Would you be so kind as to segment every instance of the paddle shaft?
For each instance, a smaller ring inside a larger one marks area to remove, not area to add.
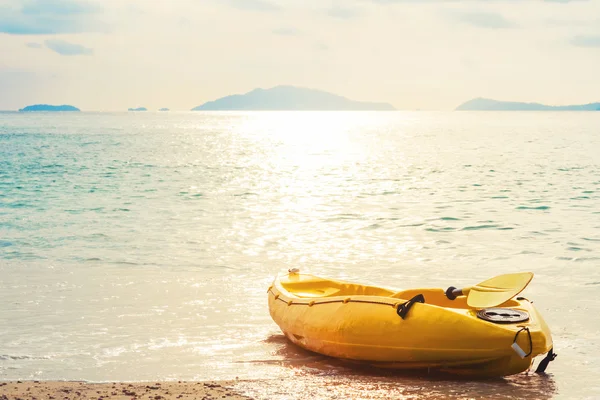
[[[451,300],[453,300],[460,296],[467,296],[471,290],[471,287],[464,288],[460,289],[462,288],[449,287],[446,292],[446,296]]]

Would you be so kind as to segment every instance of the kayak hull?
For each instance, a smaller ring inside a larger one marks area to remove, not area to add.
[[[501,306],[526,312],[529,316],[528,321],[511,324],[497,324],[477,318],[477,310],[468,306],[465,299],[447,300],[443,289],[416,289],[398,292],[394,290],[325,279],[310,275],[294,273],[277,277],[268,291],[269,310],[273,319],[291,342],[305,349],[332,357],[357,361],[382,368],[405,369],[428,369],[475,376],[507,376],[527,370],[531,365],[533,357],[548,352],[552,347],[551,334],[544,320],[528,300],[511,300]],[[424,295],[425,303],[414,303],[403,319],[398,313],[398,307],[418,294]],[[513,343],[517,344],[527,356],[522,358],[513,348]]]

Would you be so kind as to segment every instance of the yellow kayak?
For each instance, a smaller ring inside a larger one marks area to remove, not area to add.
[[[295,269],[286,274],[277,276],[268,290],[269,311],[273,319],[290,341],[307,350],[338,358],[359,361],[385,368],[434,370],[472,376],[505,376],[522,372],[530,368],[534,357],[548,352],[544,367],[554,358],[550,330],[531,302],[522,297],[512,297],[522,290],[511,290],[511,283],[518,274],[502,276],[465,290],[464,294],[454,288],[448,290],[432,288],[397,291],[390,289],[328,279],[301,273]],[[534,274],[526,273],[530,277],[519,284],[524,288]],[[488,308],[479,308],[487,301],[491,304]],[[475,308],[468,303],[478,303]]]

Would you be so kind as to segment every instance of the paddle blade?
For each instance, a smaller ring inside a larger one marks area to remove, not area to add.
[[[468,293],[467,304],[474,308],[485,308],[497,306],[513,298],[526,288],[533,277],[533,273],[529,272],[517,273],[500,275],[480,283],[472,287]]]

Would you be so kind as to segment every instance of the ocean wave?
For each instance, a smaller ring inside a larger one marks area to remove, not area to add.
[[[515,208],[518,210],[546,210],[550,209],[550,206],[539,206],[535,207],[529,206],[520,206]]]

